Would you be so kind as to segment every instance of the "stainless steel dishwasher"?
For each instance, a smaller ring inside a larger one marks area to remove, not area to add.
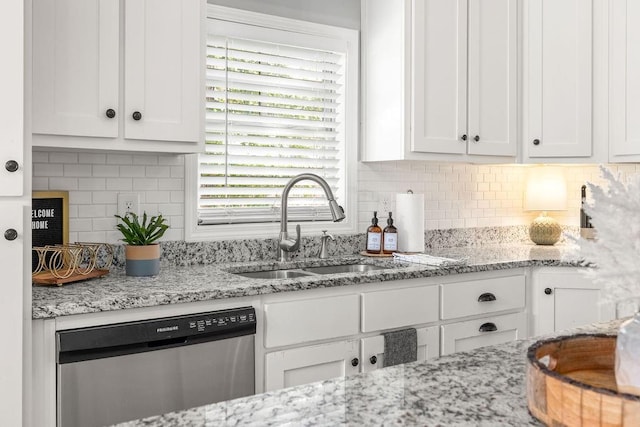
[[[62,331],[57,333],[58,364],[57,369],[57,391],[58,427],[84,427],[108,425],[120,422],[193,407],[253,394],[255,390],[254,358],[256,322],[255,311],[251,306],[236,309]]]

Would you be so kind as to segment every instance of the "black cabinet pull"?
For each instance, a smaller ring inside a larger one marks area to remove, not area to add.
[[[480,138],[479,135],[475,135],[474,137],[474,141],[477,142],[479,142]]]
[[[466,141],[468,138],[466,134],[464,134],[461,136],[461,140],[463,141]]]
[[[6,240],[11,241],[15,240],[18,236],[18,232],[14,229],[10,228],[11,229],[7,229],[4,233],[4,236]]]
[[[139,111],[135,111],[132,115],[133,119],[137,121],[141,120],[142,116],[142,115]]]
[[[552,289],[547,287],[547,288],[544,289],[544,293],[547,295],[551,295],[553,293]]]
[[[354,367],[358,366],[359,362],[359,359],[357,358],[353,358],[351,361],[351,365]]]
[[[489,322],[481,325],[479,329],[479,332],[492,332],[497,331],[497,328],[495,324],[491,322]]]
[[[9,172],[14,172],[18,170],[19,166],[18,162],[14,160],[8,160],[5,164],[5,169]]]
[[[494,294],[492,293],[482,293],[478,298],[478,302],[485,302],[496,301],[496,298]]]
[[[375,356],[371,356],[369,360],[372,365],[375,365],[377,362],[377,356],[373,355]]]
[[[105,114],[106,114],[107,117],[110,118],[110,119],[115,117],[116,115],[116,114],[115,110],[110,108],[111,109],[107,109]]]
[[[540,140],[538,139],[534,139],[533,141],[533,145],[537,145],[536,146],[540,144]]]

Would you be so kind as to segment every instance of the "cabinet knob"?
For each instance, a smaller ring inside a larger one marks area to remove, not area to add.
[[[479,142],[480,138],[479,135],[475,135],[474,137],[474,141],[477,142]]]
[[[4,236],[6,240],[11,241],[15,240],[18,236],[18,232],[14,229],[10,228],[11,229],[7,229],[4,233]]]
[[[466,134],[464,134],[461,136],[461,140],[463,141],[466,141],[468,138]]]
[[[372,365],[375,365],[377,362],[377,356],[373,355],[375,356],[371,356],[369,360]]]
[[[533,141],[533,145],[537,145],[536,146],[540,144],[540,140],[538,139],[534,139]]]
[[[116,115],[116,114],[115,110],[110,108],[111,109],[107,109],[105,114],[106,114],[107,117],[110,118],[110,119],[115,117]]]
[[[359,359],[357,358],[353,358],[351,361],[351,365],[354,367],[358,366],[359,362]]]
[[[138,111],[136,111],[132,114],[132,118],[137,121],[141,120],[142,116],[142,114]]]
[[[482,293],[478,298],[478,302],[485,302],[496,301],[496,298],[494,294],[492,293]]]
[[[494,323],[490,322],[480,325],[479,332],[492,332],[497,331],[497,327]]]
[[[544,289],[544,293],[547,295],[551,295],[553,293],[552,289],[547,287],[547,288]]]
[[[5,164],[5,169],[9,172],[14,172],[18,170],[19,166],[18,162],[14,160],[8,160]]]

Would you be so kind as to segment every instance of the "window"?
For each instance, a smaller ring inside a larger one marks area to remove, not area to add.
[[[357,142],[357,31],[348,30],[213,6],[209,6],[206,54],[206,152],[188,159],[187,184],[186,239],[236,236],[244,231],[247,237],[256,236],[256,230],[264,230],[268,236],[276,232],[279,219],[282,189],[291,178],[302,173],[313,173],[322,177],[329,183],[336,199],[346,210],[348,221],[340,226],[330,226],[332,231],[353,231],[356,216],[352,180]],[[325,228],[332,221],[324,192],[316,183],[306,180],[298,183],[288,195],[289,220],[315,222],[308,230]]]

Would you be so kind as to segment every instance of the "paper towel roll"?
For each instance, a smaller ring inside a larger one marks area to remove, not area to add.
[[[396,209],[393,216],[395,217],[394,225],[398,228],[398,250],[401,252],[424,252],[424,194],[403,193],[396,196]]]

